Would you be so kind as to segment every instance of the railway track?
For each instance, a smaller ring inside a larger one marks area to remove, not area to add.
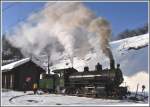
[[[42,102],[42,100],[40,101],[39,100],[34,100],[35,99],[35,97],[37,97],[37,96],[33,96],[33,98],[31,97],[31,98],[28,98],[26,96],[28,96],[28,95],[34,95],[35,94],[29,93],[29,94],[24,94],[24,95],[17,95],[17,96],[14,96],[10,98],[9,101],[11,104],[16,104],[17,102],[18,104],[24,104],[25,103],[25,104],[33,104],[34,102],[35,104],[39,102]],[[38,97],[40,97],[38,96]]]

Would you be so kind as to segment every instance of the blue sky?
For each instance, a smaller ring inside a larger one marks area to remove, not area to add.
[[[84,4],[94,12],[95,12],[97,16],[101,16],[105,18],[111,23],[113,35],[115,36],[116,35],[120,32],[124,31],[126,29],[133,29],[142,26],[146,23],[148,22],[148,7],[147,2],[84,2]],[[43,2],[29,2],[23,3],[25,2],[19,3],[14,3],[16,2],[10,3],[6,2],[8,3],[3,3],[3,15],[2,13],[3,19],[3,24],[2,22],[3,28],[3,32],[7,32],[8,31],[12,28],[17,25],[18,22],[23,21],[33,12],[41,10],[45,3]]]

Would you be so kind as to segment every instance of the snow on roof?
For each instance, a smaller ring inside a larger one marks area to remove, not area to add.
[[[27,62],[30,61],[30,58],[25,58],[23,59],[18,61],[5,65],[1,67],[1,71],[6,71],[10,70],[14,68]]]

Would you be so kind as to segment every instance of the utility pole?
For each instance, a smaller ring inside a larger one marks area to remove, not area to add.
[[[72,66],[73,69],[73,57],[71,58],[72,62],[71,60]]]
[[[73,67],[73,56],[69,55],[69,58],[71,63],[72,69]]]
[[[139,84],[138,82],[137,87],[135,96],[136,98],[138,90]]]
[[[50,68],[49,70],[50,64],[49,63],[50,59],[50,55],[48,53],[48,74],[50,74]]]

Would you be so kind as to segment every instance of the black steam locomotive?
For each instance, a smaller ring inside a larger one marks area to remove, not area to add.
[[[84,67],[84,71],[82,72],[78,72],[76,69],[72,68],[63,69],[55,70],[53,71],[55,75],[59,75],[57,76],[53,76],[53,78],[46,79],[46,81],[52,81],[46,83],[53,83],[51,90],[55,91],[55,92],[59,93],[63,92],[64,94],[81,96],[98,97],[109,97],[122,98],[122,97],[127,95],[127,87],[122,87],[118,86],[123,82],[123,76],[121,71],[119,67],[120,66],[118,63],[116,69],[115,67],[114,60],[111,60],[110,67],[110,69],[102,69],[102,65],[99,64],[99,62],[96,66],[94,71],[89,71],[89,69],[88,67]],[[57,84],[56,82],[57,80]],[[55,78],[56,77],[58,78]]]

